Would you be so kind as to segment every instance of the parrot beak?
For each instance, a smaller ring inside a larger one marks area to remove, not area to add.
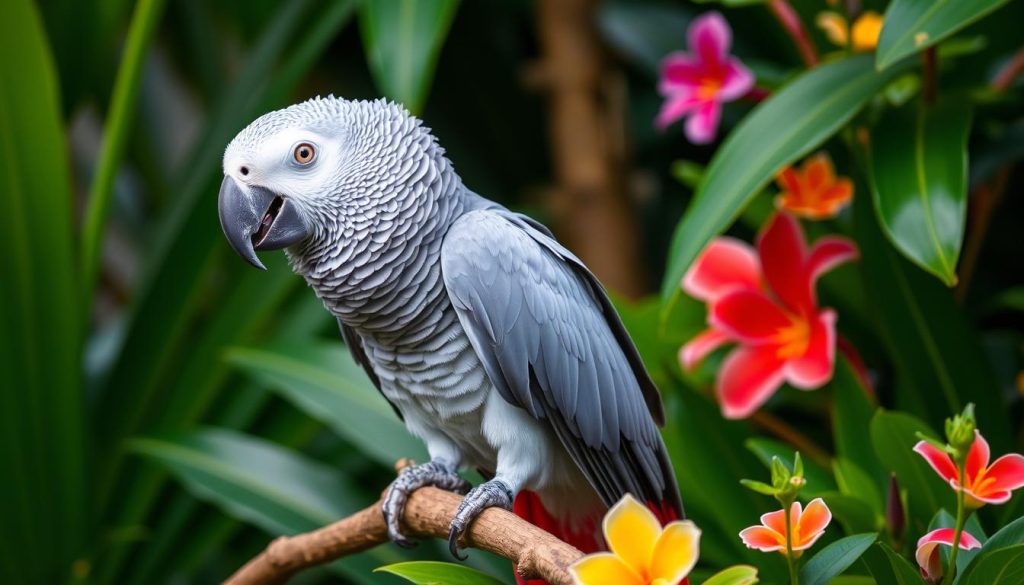
[[[256,186],[242,186],[230,176],[225,176],[219,192],[218,208],[221,227],[231,247],[244,259],[257,268],[266,269],[256,254],[256,250],[273,250],[283,248],[301,241],[309,235],[308,227],[293,204],[286,199],[265,188]]]

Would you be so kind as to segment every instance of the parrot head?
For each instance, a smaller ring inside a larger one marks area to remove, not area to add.
[[[264,269],[255,251],[282,249],[298,250],[310,242],[327,240],[338,248],[354,243],[342,241],[345,237],[365,237],[367,220],[397,204],[386,196],[410,170],[410,161],[421,162],[436,143],[428,131],[400,105],[385,101],[353,101],[332,97],[316,98],[259,117],[237,135],[227,146],[223,161],[224,178],[219,191],[218,205],[221,227],[231,247],[251,265]]]

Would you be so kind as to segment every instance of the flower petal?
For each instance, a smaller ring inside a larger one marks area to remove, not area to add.
[[[573,576],[576,585],[646,585],[641,578],[612,553],[596,553],[584,557],[569,567],[569,571]]]
[[[986,473],[986,478],[994,478],[995,482],[989,486],[989,490],[1014,490],[1024,487],[1024,455],[1014,453],[1005,455],[997,459],[988,469]]]
[[[731,41],[731,30],[727,22],[719,12],[713,11],[704,14],[692,21],[688,29],[688,44],[691,52],[706,66],[714,66],[723,62],[730,49]]]
[[[697,526],[691,521],[674,521],[668,524],[656,542],[653,555],[650,562],[650,577],[653,582],[660,578],[671,584],[675,584],[685,578],[694,567],[699,557],[699,544],[701,532]]]
[[[672,52],[661,61],[661,76],[658,90],[665,96],[681,89],[692,90],[696,89],[700,84],[704,75],[701,65],[693,56],[682,52]]]
[[[805,268],[806,247],[803,234],[797,221],[790,214],[779,212],[773,217],[758,239],[757,246],[765,278],[769,286],[779,299],[794,313],[806,312],[814,306],[813,298],[810,294],[811,286]]]
[[[807,349],[803,356],[789,361],[786,366],[786,378],[793,386],[805,390],[811,390],[819,388],[830,380],[833,374],[835,359],[836,336],[835,329],[836,313],[831,310],[824,310],[811,322],[811,331]]]
[[[761,515],[760,519],[763,525],[776,532],[784,536],[786,532],[785,517],[785,510],[781,509]],[[794,502],[794,509],[790,511],[795,513],[797,517],[802,513],[802,505],[798,502]]]
[[[928,463],[941,477],[947,481],[958,481],[958,471],[954,463],[948,454],[926,441],[921,440],[915,445],[913,450],[922,456]]]
[[[831,160],[825,152],[819,152],[811,157],[803,166],[805,182],[809,190],[820,191],[834,181],[834,170]]]
[[[690,93],[682,91],[666,98],[655,120],[656,127],[663,129],[692,112],[702,103]]]
[[[720,101],[732,101],[740,98],[747,94],[753,87],[755,82],[755,78],[753,74],[742,62],[735,58],[730,58],[724,67],[722,84],[718,94]]]
[[[799,542],[794,544],[794,549],[799,550],[810,547],[824,531],[832,518],[832,513],[822,498],[816,498],[807,505],[799,519],[798,529],[794,532]]]
[[[759,288],[761,269],[756,253],[748,244],[730,237],[719,237],[710,243],[687,272],[682,283],[682,289],[695,298],[706,301],[712,301],[737,288]]]
[[[847,261],[855,259],[860,255],[857,246],[847,238],[832,236],[827,236],[819,239],[812,248],[806,260],[805,269],[812,299],[813,299],[813,286],[818,277],[826,272]]]
[[[952,546],[954,537],[956,532],[954,528],[941,528],[932,531],[921,537],[918,541],[918,548],[926,543],[931,542]],[[982,547],[982,543],[967,530],[962,530],[960,537],[960,548],[964,550],[969,550]]]
[[[726,342],[730,341],[730,337],[725,333],[719,330],[713,328],[709,328],[685,344],[681,349],[679,353],[680,362],[684,370],[692,370],[694,366],[709,354]]]
[[[776,303],[771,300],[761,291],[749,289],[738,289],[724,295],[712,304],[708,319],[714,328],[721,330],[741,342],[761,344],[773,343],[781,331],[792,326],[793,322]]]
[[[777,390],[784,380],[784,363],[777,356],[775,347],[770,346],[761,347],[740,347],[732,351],[723,362],[717,383],[716,391],[724,416],[731,419],[743,418],[748,416],[764,403]]]
[[[707,144],[714,141],[721,114],[721,104],[717,101],[711,100],[702,102],[688,118],[685,127],[685,134],[688,140],[694,144]]]
[[[782,535],[764,526],[753,526],[745,529],[739,533],[740,538],[748,548],[755,549],[765,552],[773,552],[785,549],[785,537]]]
[[[657,539],[662,530],[659,522],[652,512],[630,495],[627,494],[609,510],[603,521],[603,531],[612,552],[639,575],[643,575],[648,567]]]
[[[988,443],[977,429],[975,429],[975,438],[969,450],[965,463],[965,482],[970,485],[978,477],[979,473],[985,470],[988,466],[990,459],[990,449]]]

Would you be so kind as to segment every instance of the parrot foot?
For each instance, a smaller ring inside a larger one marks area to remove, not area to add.
[[[512,510],[514,495],[510,487],[504,482],[498,479],[492,479],[470,490],[460,504],[450,525],[449,538],[449,550],[454,557],[459,560],[464,560],[469,557],[459,552],[457,541],[476,517],[487,508],[498,507],[508,510]]]
[[[440,461],[433,461],[408,467],[401,470],[388,489],[383,503],[382,510],[387,527],[389,539],[403,548],[411,548],[417,544],[406,538],[402,533],[399,525],[401,514],[411,493],[424,486],[432,486],[462,494],[470,492],[471,484],[460,476],[452,466]]]

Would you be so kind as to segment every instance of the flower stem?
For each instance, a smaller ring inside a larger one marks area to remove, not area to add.
[[[780,23],[796,45],[804,62],[809,68],[818,65],[819,59],[814,44],[793,7],[785,0],[771,0],[768,5],[773,14]]]
[[[947,585],[951,585],[954,581],[957,568],[956,563],[957,558],[960,547],[960,539],[964,528],[968,513],[966,509],[963,482],[965,476],[964,469],[964,462],[959,462],[959,468],[960,486],[957,492],[957,513],[955,530],[952,549],[950,554],[949,563],[943,583]]]
[[[791,511],[794,504],[792,501],[786,508],[785,516],[786,538],[786,554],[790,577],[790,581],[791,585],[799,585],[798,575],[796,569],[796,564],[793,556],[792,543],[792,528]]]
[[[937,51],[935,45],[927,49],[922,53],[923,65],[923,75],[924,79],[923,96],[925,104],[931,105],[936,102],[938,95],[938,80]]]

